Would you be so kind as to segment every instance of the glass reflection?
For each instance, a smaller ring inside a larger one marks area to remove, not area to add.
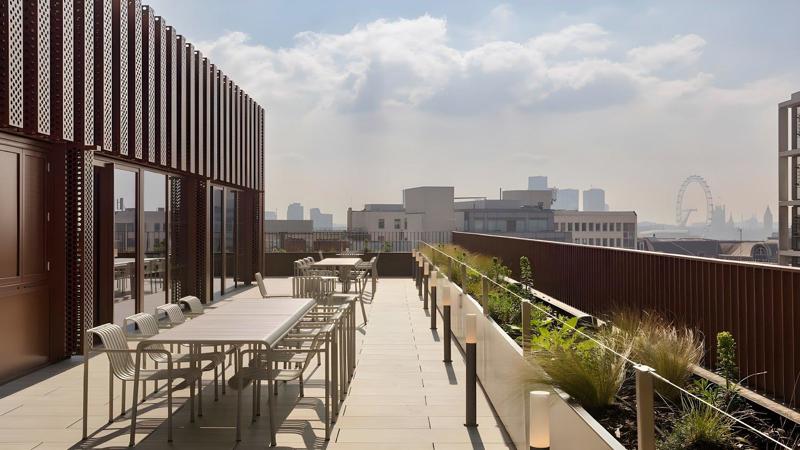
[[[145,254],[144,265],[144,297],[143,312],[154,313],[156,307],[167,302],[165,282],[166,268],[166,179],[165,175],[144,171],[144,249]]]
[[[136,173],[121,169],[114,169],[114,176],[114,300],[114,323],[124,326],[124,319],[135,313],[136,282]]]

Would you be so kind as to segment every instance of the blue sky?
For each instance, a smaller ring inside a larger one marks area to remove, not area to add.
[[[453,184],[458,195],[493,195],[500,189],[523,188],[528,175],[546,174],[557,187],[604,187],[611,208],[638,210],[640,220],[671,221],[677,189],[684,177],[697,173],[707,178],[717,201],[726,204],[736,217],[758,212],[775,203],[776,104],[800,88],[800,74],[791,30],[800,10],[797,2],[691,1],[653,2],[587,2],[538,1],[501,3],[472,0],[431,2],[321,1],[314,2],[159,0],[147,2],[267,107],[267,207],[284,215],[287,203],[296,201],[334,213],[336,222],[344,222],[346,207],[360,208],[364,202],[399,201],[401,188],[420,184]],[[699,191],[688,198],[700,202]]]

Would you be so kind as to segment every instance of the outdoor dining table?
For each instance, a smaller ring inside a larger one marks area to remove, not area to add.
[[[214,309],[207,309],[205,313],[176,327],[165,330],[138,343],[136,357],[136,369],[138,373],[144,349],[152,345],[182,344],[189,345],[191,353],[200,354],[200,346],[234,346],[251,345],[257,348],[273,348],[316,304],[314,299],[307,298],[265,299],[237,300],[222,302]],[[241,440],[241,406],[237,407],[236,425],[236,441]],[[135,435],[135,429],[137,409],[135,401],[132,412],[131,440]],[[202,394],[198,398],[198,413],[202,416]],[[134,398],[138,398],[138,383],[134,383]],[[242,389],[237,392],[239,405],[241,405]],[[194,416],[191,412],[190,417],[193,422]]]
[[[342,284],[342,291],[346,293],[350,290],[350,271],[355,268],[356,264],[363,262],[361,258],[353,257],[338,257],[332,258],[325,258],[312,264],[312,266],[319,268],[332,268],[338,271],[340,280]]]

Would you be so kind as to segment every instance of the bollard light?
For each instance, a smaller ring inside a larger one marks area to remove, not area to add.
[[[465,325],[466,331],[465,335],[466,377],[465,390],[466,388],[466,417],[465,426],[470,427],[477,427],[477,374],[476,370],[477,362],[477,351],[476,347],[477,343],[477,318],[475,314],[467,314],[465,318]]]
[[[438,271],[434,269],[430,271],[430,276],[429,274],[430,279],[429,284],[430,287],[433,288],[437,287]]]
[[[427,261],[423,261],[423,273],[425,277],[430,276],[430,266],[428,262]]]
[[[467,314],[465,317],[465,339],[467,344],[473,344],[477,343],[477,316],[474,314]]]
[[[530,394],[529,435],[529,444],[531,450],[546,450],[550,448],[550,416],[549,400],[550,392],[546,391],[531,391]]]
[[[451,287],[446,285],[445,285],[439,288],[438,288],[438,289],[441,295],[440,296],[441,302],[442,300],[442,305],[445,306],[449,307],[451,304],[451,300],[450,295]]]

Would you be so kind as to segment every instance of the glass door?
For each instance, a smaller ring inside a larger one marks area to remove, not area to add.
[[[226,293],[238,287],[237,266],[237,256],[236,252],[238,235],[237,224],[237,208],[238,192],[231,190],[226,190],[225,194],[226,198],[225,211],[225,264],[226,276],[224,289]]]
[[[167,236],[166,228],[167,220],[166,204],[167,200],[167,183],[165,175],[144,170],[143,200],[144,242],[144,289],[143,312],[154,313],[156,307],[167,302],[166,290]]]
[[[114,168],[114,216],[113,259],[113,317],[114,323],[123,326],[125,318],[136,313],[136,248],[137,244],[136,231],[137,212],[136,208],[137,196],[137,173],[126,169]]]
[[[224,207],[223,203],[224,197],[224,191],[222,188],[212,187],[212,215],[211,219],[212,235],[212,299],[216,300],[222,296],[224,292],[224,282],[223,278],[225,273],[224,261],[223,244]]]

